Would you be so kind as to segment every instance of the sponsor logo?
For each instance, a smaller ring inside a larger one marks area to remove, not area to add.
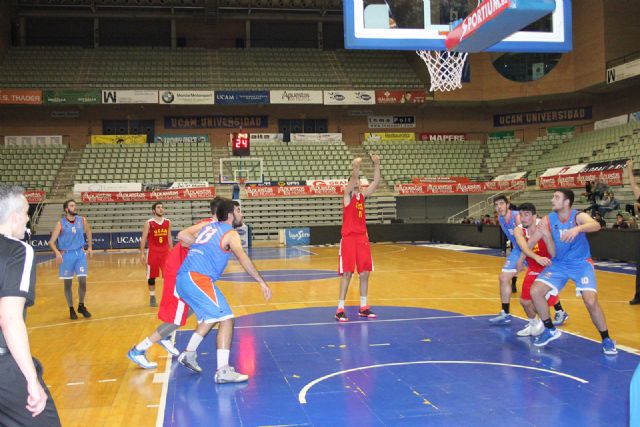
[[[116,238],[116,242],[118,243],[127,244],[136,244],[140,243],[141,239],[141,236],[139,237],[125,236],[121,236]]]
[[[310,237],[310,233],[304,229],[299,229],[297,230],[287,230],[288,234],[288,238],[292,240],[301,240]]]
[[[173,102],[174,100],[174,96],[172,92],[168,91],[167,91],[162,94],[162,101],[168,104]]]
[[[369,94],[360,92],[356,92],[356,98],[365,101],[370,101],[372,98]]]

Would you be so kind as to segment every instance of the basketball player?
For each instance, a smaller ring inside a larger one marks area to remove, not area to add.
[[[575,283],[578,296],[581,296],[593,322],[602,337],[602,351],[608,355],[617,355],[617,350],[614,341],[610,338],[604,314],[598,302],[597,295],[597,288],[593,263],[591,259],[590,248],[586,233],[599,231],[602,226],[586,213],[572,209],[574,198],[573,191],[566,189],[555,190],[552,200],[552,212],[543,219],[538,228],[531,238],[534,243],[542,237],[541,229],[550,230],[556,250],[556,256],[552,259],[552,264],[544,269],[533,284],[531,291],[531,296],[537,312],[545,326],[545,331],[534,339],[534,345],[541,347],[560,337],[561,332],[555,328],[550,318],[548,305],[546,295],[558,295],[569,279]]]
[[[25,321],[27,308],[34,304],[35,294],[36,266],[33,249],[30,245],[20,241],[25,236],[29,206],[22,187],[0,184],[0,396],[0,426],[20,426],[49,427],[60,426],[60,420],[51,395],[42,377],[42,367],[39,361],[32,357]]]
[[[271,300],[271,290],[244,251],[239,234],[233,229],[241,226],[243,217],[238,203],[226,200],[220,202],[216,214],[218,222],[205,225],[195,239],[191,237],[191,247],[187,256],[178,273],[176,285],[177,294],[195,311],[199,325],[192,339],[199,344],[210,331],[215,323],[219,323],[217,338],[217,369],[214,379],[216,383],[244,382],[248,380],[248,376],[237,372],[229,363],[229,357],[234,325],[233,314],[224,296],[215,284],[226,267],[231,253],[235,255],[241,265],[259,284],[266,300]]]
[[[171,233],[171,221],[164,217],[164,208],[162,202],[156,202],[152,206],[153,217],[146,222],[144,226],[140,243],[140,248],[142,260],[146,263],[148,284],[150,296],[150,307],[157,307],[155,289],[155,279],[159,276],[161,269],[164,277],[164,266],[165,260],[169,252],[173,247],[173,241]],[[148,238],[149,246],[148,254],[145,254],[145,248]]]
[[[176,349],[170,337],[172,333],[186,324],[186,319],[194,313],[177,295],[175,291],[175,285],[177,273],[188,252],[188,247],[179,244],[174,246],[167,256],[163,272],[164,286],[157,318],[164,322],[156,328],[153,333],[136,345],[128,353],[128,358],[144,369],[155,369],[158,363],[149,361],[146,357],[146,352],[153,344],[158,343],[171,355],[177,356],[181,353]],[[205,225],[217,221],[215,215],[218,205],[224,198],[216,197],[210,202],[210,209],[212,216],[178,233],[178,240],[186,240],[184,236],[191,236],[190,241],[194,239]],[[197,372],[201,372],[201,368],[196,364],[195,353],[191,364],[182,364]]]
[[[346,297],[350,281],[356,268],[359,274],[360,290],[360,306],[358,314],[360,317],[373,318],[378,316],[370,310],[367,300],[369,275],[373,268],[372,260],[366,225],[365,200],[373,194],[379,185],[381,176],[380,171],[380,157],[376,154],[372,154],[371,159],[374,165],[374,181],[363,191],[360,182],[360,172],[361,158],[354,159],[352,163],[353,171],[350,179],[344,189],[343,204],[343,216],[339,257],[339,267],[338,272],[341,276],[338,307],[334,318],[340,322],[347,322],[348,318],[344,310]]]
[[[512,319],[510,312],[510,299],[512,292],[512,279],[518,275],[518,260],[521,254],[521,250],[516,241],[514,235],[514,230],[521,225],[520,215],[518,211],[510,209],[510,203],[506,196],[500,195],[494,198],[493,203],[498,216],[499,223],[502,230],[511,243],[512,250],[503,266],[499,278],[500,292],[502,308],[498,316],[489,319],[489,322],[496,325],[503,325],[510,324]]]
[[[86,293],[87,263],[84,247],[86,242],[88,255],[92,256],[92,233],[91,228],[86,218],[77,214],[76,203],[72,198],[63,203],[64,216],[55,225],[50,239],[49,245],[55,254],[57,263],[60,264],[59,271],[59,276],[64,282],[64,292],[69,308],[71,320],[79,319],[73,307],[72,280],[75,273],[77,277],[79,301],[78,310],[85,318],[90,318],[91,314],[84,305]],[[85,233],[88,238],[85,243]],[[58,247],[55,246],[58,240]]]
[[[635,198],[636,198],[637,202],[635,205],[637,208],[640,204],[640,187],[637,182],[633,174],[634,163],[632,159],[629,159],[626,165],[627,173],[629,182]],[[636,263],[636,279],[635,294],[633,298],[629,302],[629,304],[634,305],[640,305],[640,259],[638,259]]]
[[[517,263],[520,268],[525,258],[528,266],[522,286],[522,290],[520,302],[529,320],[529,325],[517,332],[517,336],[538,336],[544,331],[544,325],[536,316],[536,312],[531,299],[530,289],[533,283],[543,269],[551,263],[551,259],[555,252],[555,247],[550,234],[542,230],[542,238],[530,248],[528,244],[529,236],[534,232],[541,222],[537,215],[535,206],[530,203],[523,203],[519,208],[521,223],[521,227],[517,227],[513,233],[522,253]],[[563,309],[558,296],[550,296],[548,300],[549,306],[554,306],[556,310],[554,325],[558,326],[563,324],[570,317]]]

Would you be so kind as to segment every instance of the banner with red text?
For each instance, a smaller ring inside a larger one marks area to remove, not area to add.
[[[254,186],[246,187],[247,195],[248,198],[266,198],[289,197],[307,197],[330,196],[342,196],[343,192],[344,186],[340,185],[320,185],[318,186],[302,186],[268,187]]]
[[[40,203],[44,202],[46,192],[41,190],[26,190],[23,194],[27,200],[29,204],[33,204]]]
[[[444,178],[414,178],[412,183],[403,183],[395,185],[395,190],[401,195],[422,195],[445,194],[473,194],[487,192],[521,189],[526,188],[527,183],[526,179],[519,179],[504,181],[475,182],[463,177],[446,177]]]
[[[171,190],[161,190],[141,192],[81,192],[81,201],[88,204],[95,203],[111,203],[134,202],[157,201],[180,200],[194,200],[211,199],[215,197],[215,187],[206,187],[204,188],[183,188]]]
[[[466,141],[466,133],[436,133],[430,132],[432,133],[420,133],[419,137],[421,141],[439,142],[454,141]]]
[[[546,171],[538,179],[538,185],[540,189],[573,188],[580,188],[585,186],[586,182],[593,181],[598,178],[610,186],[619,186],[623,185],[623,169],[626,163],[626,159],[611,161],[601,162],[571,166],[552,168]]]

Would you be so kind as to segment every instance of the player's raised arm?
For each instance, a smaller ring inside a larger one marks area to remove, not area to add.
[[[374,175],[373,182],[369,186],[363,193],[365,198],[369,197],[375,192],[379,185],[381,180],[380,162],[380,158],[378,154],[372,154],[371,159],[374,165]]]
[[[255,267],[253,263],[244,251],[243,249],[241,240],[237,232],[233,231],[226,234],[221,241],[221,246],[228,246],[238,260],[241,265],[252,278],[257,281],[260,286],[266,301],[271,299],[272,294],[270,288]]]
[[[351,199],[351,195],[356,187],[359,183],[360,176],[360,172],[361,158],[355,158],[352,163],[352,173],[350,178],[347,184],[344,189],[344,205],[348,205]]]
[[[629,182],[635,198],[640,201],[640,186],[639,186],[633,173],[634,163],[632,159],[629,159],[626,164],[627,174]]]

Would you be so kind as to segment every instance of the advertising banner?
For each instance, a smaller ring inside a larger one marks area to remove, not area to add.
[[[198,90],[187,91],[183,90],[166,90],[164,91],[158,91],[158,97],[160,104],[181,105],[214,105],[214,91]]]
[[[268,127],[268,116],[264,115],[253,115],[247,116],[235,115],[231,116],[215,115],[210,115],[206,116],[175,116],[165,117],[163,126],[167,129],[195,129],[218,128],[231,128],[236,129],[259,128],[264,128]]]
[[[307,180],[301,185],[314,186],[346,186],[349,180],[347,179],[317,179],[315,180]],[[369,186],[369,181],[365,178],[360,178],[360,182],[362,186]]]
[[[24,193],[23,193],[29,204],[34,204],[41,203],[45,201],[45,198],[46,192],[41,190],[25,190]]]
[[[270,104],[323,104],[323,92],[318,90],[272,90],[270,93]]]
[[[142,233],[137,231],[133,231],[129,232],[115,232],[111,233],[111,249],[120,249],[139,248],[142,235]]]
[[[178,135],[174,134],[164,134],[162,135],[156,135],[155,140],[156,143],[209,143],[209,134]]]
[[[466,133],[420,133],[419,137],[421,141],[430,141],[434,142],[451,141],[466,141]]]
[[[514,113],[498,114],[494,115],[494,127],[521,125],[528,125],[559,122],[566,121],[571,121],[590,120],[592,117],[592,107],[580,107],[560,109],[535,111]]]
[[[411,132],[400,132],[396,133],[365,133],[364,136],[365,140],[372,142],[377,142],[400,141],[415,141],[415,133]]]
[[[158,91],[154,90],[102,90],[102,104],[158,104]]]
[[[368,127],[372,129],[381,128],[416,128],[416,123],[415,116],[368,116]]]
[[[261,183],[255,183],[247,184],[247,186],[269,187],[290,186],[302,186],[307,185],[307,181],[297,180],[292,181],[265,181]]]
[[[215,91],[215,103],[218,105],[265,105],[270,103],[270,95],[269,91]]]
[[[560,126],[556,127],[550,127],[546,129],[547,135],[548,135],[561,134],[559,135],[570,133],[575,133],[575,126]]]
[[[215,187],[206,187],[204,188],[186,188],[171,190],[161,190],[145,192],[81,192],[81,201],[88,204],[95,203],[112,203],[152,201],[187,200],[207,200],[215,197]]]
[[[290,197],[304,197],[308,196],[312,197],[325,196],[342,196],[343,192],[344,186],[340,185],[328,185],[326,186],[298,186],[270,187],[256,186],[246,187],[247,194],[248,198],[267,198]]]
[[[600,162],[583,165],[578,165],[569,167],[553,168],[548,170],[538,178],[538,185],[540,189],[575,188],[583,188],[587,182],[593,181],[598,178],[610,186],[619,186],[623,185],[623,169],[627,160],[617,160],[609,162]]]
[[[283,142],[284,135],[281,133],[251,133],[249,137],[251,143],[258,142]]]
[[[640,59],[636,59],[611,68],[606,69],[606,80],[607,84],[611,84],[629,78],[640,75]]]
[[[483,193],[485,189],[484,183],[468,182],[466,183],[461,182],[457,183],[426,183],[396,184],[395,187],[396,192],[400,195],[440,195],[463,194],[470,194]]]
[[[310,227],[303,227],[301,228],[289,228],[285,230],[285,246],[306,245],[310,244]]]
[[[488,137],[492,139],[513,138],[515,138],[515,131],[501,131],[497,132],[492,132],[488,133]]]
[[[13,105],[38,105],[42,104],[42,90],[26,89],[0,89],[0,104]]]
[[[49,242],[50,234],[38,234],[34,235],[31,235],[27,241],[32,247],[36,252],[50,251]]]
[[[4,139],[5,146],[39,146],[62,145],[62,135],[44,135],[42,136],[5,136]]]
[[[527,174],[527,172],[515,172],[513,173],[497,176],[492,180],[495,181],[505,181],[514,180],[518,179],[525,178]]]
[[[101,104],[101,91],[96,89],[78,90],[68,90],[43,90],[43,98],[44,104],[55,104],[78,105],[84,105]]]
[[[421,104],[427,102],[427,92],[423,90],[404,91],[392,90],[377,90],[375,93],[375,98],[376,104]]]
[[[91,135],[91,145],[146,145],[147,135],[141,134],[143,135]]]
[[[338,143],[342,142],[342,133],[311,133],[307,134],[303,133],[292,133],[290,137],[292,143],[301,142],[317,142]]]
[[[85,192],[138,192],[142,190],[142,184],[138,183],[78,183],[74,184],[73,190],[74,194],[79,194]]]
[[[627,114],[622,115],[605,119],[596,121],[594,123],[594,130],[604,129],[605,128],[617,126],[628,123],[629,121],[629,115]]]
[[[373,105],[376,103],[375,98],[375,91],[357,91],[335,90],[333,91],[324,91],[323,96],[325,105]]]
[[[512,190],[516,190],[525,189],[527,186],[527,179],[522,179],[504,180],[496,180],[484,182],[485,191],[495,191]]]

